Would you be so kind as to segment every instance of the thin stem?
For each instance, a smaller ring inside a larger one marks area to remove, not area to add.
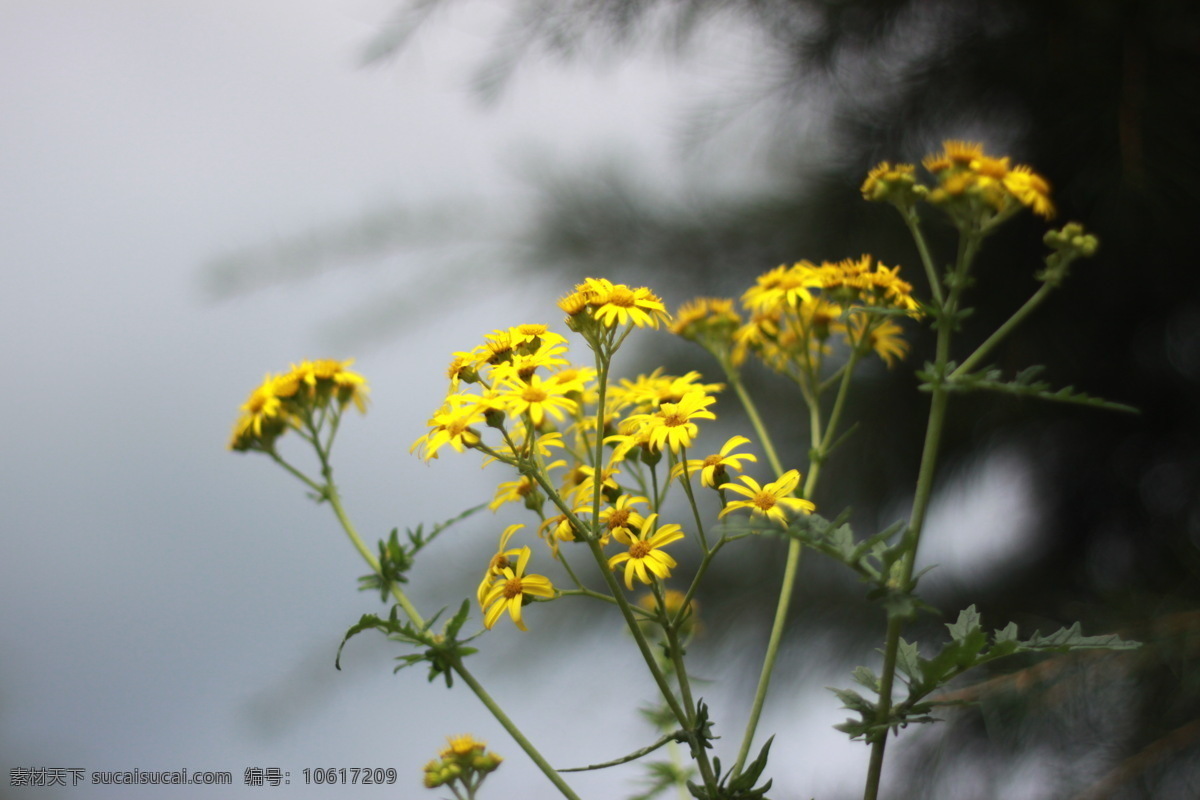
[[[1030,297],[1023,306],[1019,309],[950,374],[949,379],[952,380],[967,373],[972,369],[1001,341],[1046,299],[1053,288],[1048,282],[1042,285],[1035,294]]]
[[[922,231],[919,224],[919,218],[915,209],[910,209],[900,212],[916,244],[926,275],[934,302],[938,305],[942,305],[943,301],[942,290],[935,265],[933,261]]]
[[[565,797],[575,800],[580,800],[572,789],[546,760],[477,680],[456,656],[452,665],[454,670],[470,688],[521,748]]]
[[[957,312],[959,300],[966,285],[970,267],[982,238],[982,233],[965,229],[960,236],[957,258],[945,303],[941,307],[938,327],[931,402],[913,506],[905,536],[905,552],[900,561],[901,570],[896,588],[905,592],[911,591],[911,580],[924,522],[931,498],[941,435],[944,427],[949,396],[945,373],[950,354],[950,345],[954,332],[953,316]],[[900,636],[904,623],[902,617],[894,616],[888,620],[880,685],[877,725],[887,725],[890,718]],[[877,800],[888,735],[886,727],[874,735],[863,800]]]
[[[782,475],[783,471],[780,460],[774,448],[771,438],[751,397],[745,388],[739,376],[732,368],[727,366],[726,375],[734,389],[762,445],[765,454],[776,476]]]

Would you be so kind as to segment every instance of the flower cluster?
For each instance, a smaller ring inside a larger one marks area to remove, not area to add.
[[[470,734],[448,738],[448,746],[439,752],[439,758],[429,761],[424,768],[424,785],[428,788],[448,786],[459,796],[454,784],[459,784],[468,797],[473,797],[474,793],[487,775],[495,771],[503,760],[499,755],[486,751],[486,743],[474,739]]]
[[[489,506],[493,511],[515,503],[538,516],[537,534],[577,584],[576,590],[558,588],[547,577],[530,571],[534,548],[512,544],[525,525],[507,527],[475,593],[488,629],[507,614],[521,631],[526,629],[523,608],[531,602],[550,600],[583,588],[567,564],[564,544],[590,544],[604,569],[622,573],[626,590],[667,580],[679,563],[666,549],[690,537],[681,524],[661,519],[659,510],[671,484],[699,478],[701,486],[719,490],[728,486],[729,473],[757,460],[754,454],[735,451],[750,440],[737,435],[718,452],[699,460],[686,457],[701,437],[701,425],[717,417],[713,409],[724,384],[706,382],[698,371],[669,376],[660,369],[631,379],[609,380],[608,368],[612,353],[629,329],[658,326],[669,319],[660,300],[646,288],[637,289],[590,277],[559,303],[569,315],[567,322],[597,354],[597,368],[571,364],[566,339],[539,324],[493,331],[475,349],[455,353],[448,371],[451,386],[441,406],[429,419],[429,430],[411,446],[427,462],[448,447],[460,452],[471,449],[518,472],[512,479],[500,482]],[[783,520],[784,512],[807,513],[812,505],[791,496],[793,482],[770,520]],[[884,296],[888,289],[862,283],[860,294]],[[666,478],[661,483],[655,468],[665,459]]]
[[[341,361],[322,359],[291,366],[289,371],[276,375],[268,374],[241,407],[242,413],[235,425],[228,448],[237,451],[259,450],[271,452],[277,438],[291,428],[298,428],[316,412],[329,409],[339,412],[348,404],[352,404],[361,412],[365,412],[368,387],[363,376],[346,369],[354,360]]]
[[[1012,164],[1009,157],[996,157],[986,154],[982,144],[947,139],[940,152],[926,156],[921,163],[935,180],[935,186],[928,188],[916,182],[914,165],[881,163],[870,171],[861,188],[863,196],[869,200],[890,202],[902,207],[910,206],[917,198],[927,198],[931,203],[944,207],[956,219],[962,221],[984,217],[985,221],[1006,218],[1023,207],[1048,220],[1055,215],[1048,182],[1028,166]]]
[[[703,298],[681,306],[672,332],[702,345],[724,363],[742,365],[747,353],[754,353],[772,370],[798,378],[803,374],[819,375],[822,361],[832,352],[832,343],[839,340],[859,356],[874,352],[890,367],[907,353],[908,347],[891,315],[920,316],[920,307],[912,294],[913,286],[899,277],[899,267],[886,267],[866,254],[859,258],[818,264],[806,261],[782,265],[759,276],[742,297],[742,306],[750,317],[744,324],[730,299]]]

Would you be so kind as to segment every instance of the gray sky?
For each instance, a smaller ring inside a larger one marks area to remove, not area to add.
[[[422,252],[398,253],[331,275],[214,304],[204,298],[201,265],[238,248],[276,241],[390,204],[480,201],[504,206],[524,191],[512,168],[522,153],[540,152],[566,164],[598,149],[619,153],[668,178],[674,120],[667,97],[704,72],[641,57],[604,69],[535,66],[524,71],[496,110],[482,110],[465,89],[470,68],[489,39],[487,22],[465,14],[441,20],[397,61],[369,70],[355,68],[356,53],[392,12],[391,3],[362,0],[159,3],[148,0],[9,0],[0,6],[0,271],[0,332],[7,368],[0,434],[0,614],[0,764],[5,796],[216,798],[232,793],[206,787],[8,789],[10,767],[232,771],[237,795],[419,797],[420,768],[452,733],[473,732],[509,758],[489,796],[554,796],[470,694],[427,684],[421,671],[391,675],[393,650],[378,637],[362,636],[347,649],[342,672],[332,670],[340,634],[363,613],[384,608],[354,589],[365,568],[324,509],[307,502],[300,485],[261,457],[223,450],[239,404],[264,375],[303,358],[356,354],[329,351],[322,325],[373,294],[422,284]],[[394,526],[437,521],[489,496],[500,475],[481,472],[472,457],[422,464],[407,452],[444,390],[443,370],[452,350],[469,349],[490,329],[530,321],[558,322],[553,302],[564,288],[545,283],[489,296],[466,287],[424,300],[437,311],[400,338],[365,352],[355,366],[371,379],[374,404],[366,418],[347,420],[335,457],[347,503],[370,542]],[[524,635],[507,628],[489,637],[476,671],[502,673],[489,684],[557,765],[614,756],[652,737],[623,700],[648,695],[648,681],[631,686],[621,677],[633,653],[615,630],[598,630],[585,659],[555,658],[553,630],[536,632]],[[828,728],[844,716],[825,692],[773,703],[762,730],[793,729],[792,746],[821,758],[772,762],[782,784],[814,792],[860,770],[867,754]],[[444,576],[414,589],[424,608],[435,608],[473,593],[481,545],[508,522],[488,518],[446,539],[430,556],[451,564]],[[301,769],[396,766],[399,789],[302,787]],[[240,789],[243,770],[254,765],[291,771],[291,790]],[[609,797],[629,787],[629,773],[573,779],[583,792]]]

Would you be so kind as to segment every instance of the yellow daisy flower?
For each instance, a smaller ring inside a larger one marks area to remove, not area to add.
[[[736,454],[731,451],[751,441],[746,437],[738,435],[731,438],[723,445],[719,453],[710,455],[703,459],[691,459],[676,464],[672,469],[670,477],[675,480],[686,473],[690,475],[700,471],[702,487],[718,488],[727,478],[726,467],[741,471],[743,468],[742,461],[757,462],[755,454],[745,453]]]
[[[729,483],[723,484],[720,490],[735,492],[749,499],[731,501],[719,512],[719,519],[733,511],[744,508],[755,514],[764,516],[783,525],[787,525],[787,512],[808,514],[815,510],[815,505],[811,501],[795,498],[790,496],[800,482],[800,473],[793,469],[783,474],[777,481],[761,486],[750,476],[740,476],[745,486]]]
[[[632,432],[642,430],[651,448],[658,450],[668,449],[677,454],[681,448],[689,447],[698,433],[698,427],[693,419],[716,419],[715,414],[706,408],[717,400],[701,391],[687,393],[678,403],[663,403],[654,414],[632,414],[626,421]]]
[[[567,392],[562,384],[555,384],[544,380],[536,374],[530,376],[527,382],[513,379],[506,379],[498,389],[499,395],[504,401],[512,418],[521,418],[527,413],[535,426],[540,426],[547,413],[561,422],[564,412],[574,413],[577,407],[576,402],[565,396]]]
[[[518,551],[515,569],[510,565],[503,567],[483,597],[481,605],[484,611],[484,626],[490,630],[503,614],[507,611],[518,628],[523,631],[528,631],[522,619],[522,607],[528,598],[537,597],[551,599],[555,597],[555,590],[549,579],[540,575],[526,575],[525,570],[531,556],[531,549],[527,545]]]
[[[428,434],[416,440],[410,448],[410,453],[421,449],[421,458],[426,461],[437,458],[437,451],[447,443],[459,452],[478,443],[481,435],[470,426],[485,422],[485,414],[480,405],[479,398],[469,395],[458,394],[447,397],[446,402],[430,419],[427,424],[433,427]]]
[[[632,288],[623,284],[614,284],[606,279],[588,278],[576,288],[576,293],[585,296],[595,319],[607,328],[614,328],[631,323],[636,326],[658,328],[661,323],[669,323],[670,317],[661,299],[646,287]],[[559,305],[566,309],[563,299]]]
[[[646,519],[641,531],[635,535],[615,532],[616,538],[629,546],[628,551],[614,555],[608,561],[608,567],[615,570],[620,564],[625,563],[624,578],[627,589],[632,590],[634,577],[644,584],[651,584],[655,577],[665,579],[670,577],[670,572],[677,564],[674,558],[659,549],[684,537],[680,526],[672,523],[655,530],[658,514],[653,514]]]
[[[483,578],[477,590],[477,598],[482,607],[488,589],[492,581],[497,577],[503,575],[504,569],[512,566],[521,553],[520,549],[506,549],[508,542],[517,531],[525,527],[523,524],[515,524],[507,527],[501,535],[497,552],[490,561]]]
[[[607,535],[614,535],[621,541],[628,543],[627,538],[633,535],[635,530],[641,530],[647,520],[632,506],[636,504],[648,504],[648,498],[639,496],[621,495],[613,506],[603,509],[600,514],[600,521]]]

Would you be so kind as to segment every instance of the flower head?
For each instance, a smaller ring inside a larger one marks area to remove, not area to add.
[[[748,444],[750,439],[739,435],[731,438],[723,445],[719,453],[710,455],[702,459],[691,459],[676,464],[671,470],[671,478],[674,479],[686,474],[690,475],[696,472],[701,473],[701,485],[715,489],[727,480],[727,467],[739,471],[743,470],[743,461],[757,462],[756,455],[749,453],[733,453],[732,451],[744,444]]]
[[[527,546],[518,549],[515,567],[509,563],[502,567],[492,581],[486,592],[480,591],[480,604],[484,611],[484,626],[490,630],[507,610],[518,628],[523,631],[527,630],[522,618],[522,606],[533,597],[552,599],[555,595],[554,587],[548,578],[540,575],[526,575],[525,570],[531,556],[531,549]]]
[[[670,577],[670,570],[678,565],[675,559],[660,549],[685,536],[678,524],[667,524],[656,530],[657,513],[646,518],[641,531],[636,534],[624,535],[620,533],[615,533],[618,539],[628,545],[628,551],[616,554],[608,560],[609,569],[616,569],[620,564],[625,563],[624,577],[626,588],[632,591],[634,577],[644,584],[652,583],[655,577],[665,579]]]
[[[410,453],[421,449],[421,458],[426,461],[437,458],[437,451],[447,443],[460,453],[467,447],[472,447],[480,441],[480,434],[470,426],[485,422],[485,411],[480,407],[479,398],[469,395],[458,394],[447,397],[445,404],[427,421],[431,428],[430,432],[416,440],[410,448]]]
[[[783,474],[777,481],[761,486],[750,476],[740,476],[745,486],[728,482],[720,487],[723,491],[729,491],[745,496],[748,500],[737,500],[727,503],[718,516],[723,517],[732,511],[743,508],[749,510],[752,514],[765,516],[786,526],[788,512],[808,514],[815,510],[815,505],[810,501],[790,496],[799,483],[800,477],[798,471],[793,469]]]

